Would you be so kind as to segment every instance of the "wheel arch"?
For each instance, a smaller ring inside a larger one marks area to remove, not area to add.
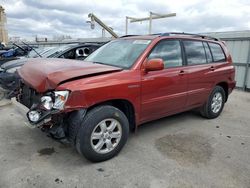
[[[227,102],[228,96],[229,95],[228,90],[229,86],[228,88],[228,83],[226,82],[220,82],[216,84],[216,86],[220,86],[224,89],[226,97],[225,95],[225,102]]]
[[[130,131],[135,131],[136,129],[136,113],[134,105],[129,100],[125,99],[113,99],[111,100],[103,101],[95,104],[87,108],[87,112],[88,111],[98,106],[104,105],[108,105],[113,106],[117,108],[123,112],[127,118],[128,118]]]

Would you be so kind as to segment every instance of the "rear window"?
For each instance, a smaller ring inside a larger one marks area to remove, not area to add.
[[[192,41],[184,40],[183,42],[187,59],[187,63],[188,65],[205,64],[207,63],[205,51],[203,46],[202,42],[198,41]]]
[[[225,55],[220,45],[215,43],[209,43],[210,48],[212,53],[214,63],[215,62],[221,62],[226,60]]]

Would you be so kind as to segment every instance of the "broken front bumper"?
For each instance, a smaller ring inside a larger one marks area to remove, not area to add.
[[[29,110],[26,115],[30,123],[31,124],[35,126],[39,126],[38,127],[47,123],[51,121],[51,119],[52,115],[56,114],[60,111],[57,110],[47,111],[41,109],[39,104],[34,104]]]
[[[38,124],[42,124],[49,121],[53,115],[62,113],[64,109],[64,104],[66,103],[68,96],[70,92],[66,90],[64,91],[49,91],[46,93],[38,93],[37,91],[22,83],[20,83],[20,87],[19,92],[17,96],[17,101],[25,106],[30,109],[29,110],[26,115],[31,124],[37,125]]]
[[[24,124],[30,128],[34,128],[39,127],[45,123],[43,122],[42,122],[39,124],[32,124],[27,118],[27,114],[29,110],[29,108],[28,108],[24,105],[20,103],[14,99],[12,99],[12,102],[15,106],[17,110],[24,118]]]
[[[40,101],[41,95],[39,94],[33,89],[23,85],[21,88],[22,88],[20,92],[17,96],[17,102],[19,102],[19,105],[17,106],[23,106],[21,107],[25,112],[26,110],[26,114],[25,115],[28,120],[31,127],[39,127],[51,121],[51,116],[59,112],[58,110],[47,110],[41,107],[41,103]]]

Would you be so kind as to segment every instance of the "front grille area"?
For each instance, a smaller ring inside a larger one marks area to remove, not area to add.
[[[39,103],[40,97],[41,95],[38,93],[32,88],[31,88],[24,84],[21,84],[20,91],[18,99],[19,102],[29,108],[31,108],[32,105],[35,104]]]

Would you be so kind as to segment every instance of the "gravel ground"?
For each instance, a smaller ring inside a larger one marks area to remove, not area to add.
[[[212,120],[207,120],[202,118],[194,112],[187,112],[148,123],[139,127],[137,133],[132,133],[125,147],[118,156],[108,161],[94,164],[89,162],[78,154],[75,150],[67,145],[64,145],[48,137],[38,129],[32,129],[24,125],[26,120],[22,115],[22,111],[13,104],[2,105],[7,101],[2,101],[0,107],[0,187],[6,188],[25,187],[23,188],[36,187],[100,187],[104,188],[135,187],[147,188],[148,187],[222,187],[250,187],[250,94],[235,90],[226,104],[223,112],[219,118]]]

